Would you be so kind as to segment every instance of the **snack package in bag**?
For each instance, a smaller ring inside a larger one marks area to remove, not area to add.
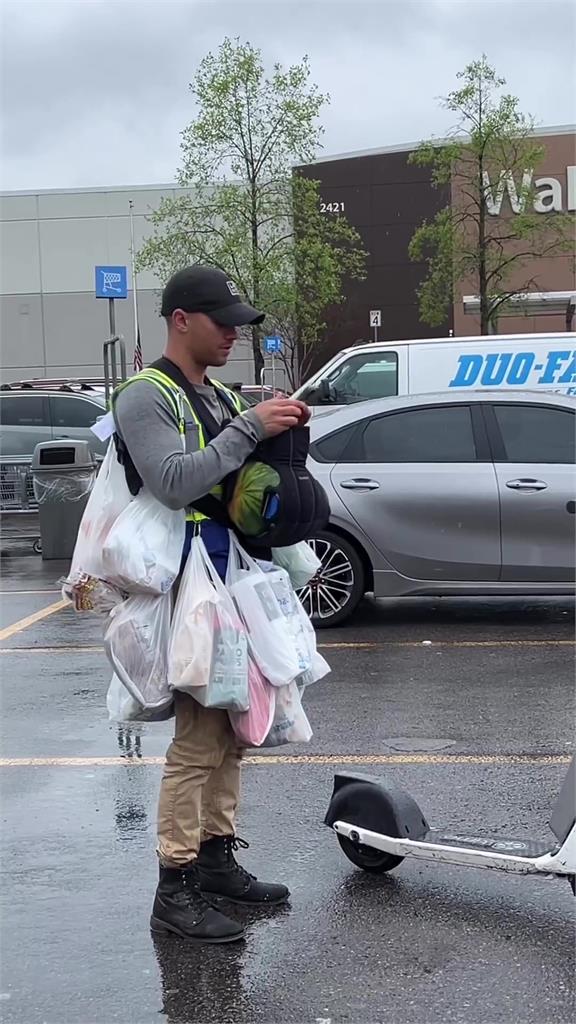
[[[200,536],[193,538],[189,555],[180,587],[173,620],[169,656],[169,678],[171,688],[189,693],[203,706],[244,712],[249,706],[248,683],[248,647],[246,633],[233,603],[211,561]]]
[[[170,590],[179,573],[185,534],[185,510],[170,510],[147,492],[141,492],[122,511],[110,529],[104,543],[102,556],[103,574],[107,582],[130,593],[137,592],[156,594],[165,594]]]
[[[281,569],[266,574],[259,566],[241,547],[235,536],[230,532],[230,550],[226,580],[227,586],[246,629],[251,654],[265,678],[274,686],[283,686],[295,679],[303,670],[297,649],[290,631],[288,620],[281,607],[275,592],[275,585],[282,598],[285,591],[285,575]]]
[[[294,588],[298,590],[306,586],[321,568],[321,562],[306,540],[290,546],[281,548],[272,548],[272,559],[274,564],[287,571]]]
[[[62,594],[74,604],[77,611],[94,611],[108,613],[113,606],[123,599],[124,595],[105,581],[103,558],[103,547],[110,530],[120,515],[133,499],[126,484],[124,468],[118,461],[113,439],[109,445],[82,517],[69,573],[63,585]]]
[[[170,633],[171,601],[170,594],[161,596],[137,595],[130,597],[112,610],[104,634],[104,647],[115,674],[135,701],[144,709],[161,709],[172,703],[172,696],[168,683],[168,650]]]
[[[168,720],[174,713],[172,702],[161,708],[155,709],[146,709],[133,697],[115,673],[108,688],[106,699],[109,720],[116,722],[129,722],[133,721],[152,722]]]
[[[311,726],[302,705],[301,697],[297,684],[294,682],[286,686],[277,689],[275,695],[276,700],[274,717],[271,729],[261,746],[272,747],[292,743],[304,743],[309,742],[313,735]]]
[[[249,709],[244,712],[229,712],[229,717],[235,734],[242,745],[249,747],[257,747],[262,745],[272,726],[275,709],[275,696],[278,691],[267,682],[254,661],[249,658],[248,672]]]

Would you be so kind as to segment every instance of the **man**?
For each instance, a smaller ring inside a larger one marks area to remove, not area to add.
[[[231,353],[239,327],[263,322],[263,315],[242,301],[233,282],[219,269],[196,265],[180,271],[171,278],[163,291],[161,313],[166,321],[168,334],[164,357],[118,392],[114,405],[114,417],[119,445],[132,491],[142,484],[165,506],[188,509],[186,556],[194,530],[199,529],[218,572],[224,578],[228,555],[228,531],[189,506],[210,493],[218,493],[218,485],[245,462],[259,442],[307,421],[309,413],[304,403],[288,399],[271,399],[238,416],[233,393],[211,384],[206,377],[207,366],[224,367]],[[160,875],[151,921],[152,930],[173,932],[194,942],[223,943],[242,939],[244,928],[213,905],[214,897],[249,905],[285,903],[290,893],[284,885],[260,882],[236,863],[234,853],[242,843],[235,836],[235,817],[239,794],[241,756],[226,711],[204,708],[188,695],[175,692],[175,736],[167,754],[159,801],[158,840]],[[187,398],[184,426],[175,406],[179,388]]]

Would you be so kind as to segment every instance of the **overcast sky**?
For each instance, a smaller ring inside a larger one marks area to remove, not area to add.
[[[24,189],[172,182],[179,159],[179,132],[195,114],[188,86],[200,59],[226,36],[239,36],[262,49],[266,63],[292,63],[309,54],[314,81],[332,98],[324,113],[324,155],[411,142],[443,131],[451,124],[436,100],[456,86],[456,71],[485,51],[523,105],[544,126],[575,122],[576,6],[572,0],[395,0],[308,0],[307,4],[280,0],[219,2],[215,0],[21,0],[2,0],[2,189]]]

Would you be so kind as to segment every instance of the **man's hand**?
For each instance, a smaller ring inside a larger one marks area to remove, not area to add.
[[[304,403],[294,399],[286,398],[273,398],[257,404],[253,410],[257,415],[265,430],[267,438],[276,436],[295,426],[306,424],[310,417],[310,410]]]

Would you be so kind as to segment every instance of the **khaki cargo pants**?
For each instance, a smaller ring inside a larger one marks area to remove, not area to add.
[[[239,748],[226,711],[204,708],[189,695],[175,691],[175,737],[167,753],[160,794],[158,818],[158,853],[162,864],[167,867],[185,865],[196,858],[202,840],[211,836],[233,835],[235,831],[235,816],[240,794],[240,764],[243,751]]]

